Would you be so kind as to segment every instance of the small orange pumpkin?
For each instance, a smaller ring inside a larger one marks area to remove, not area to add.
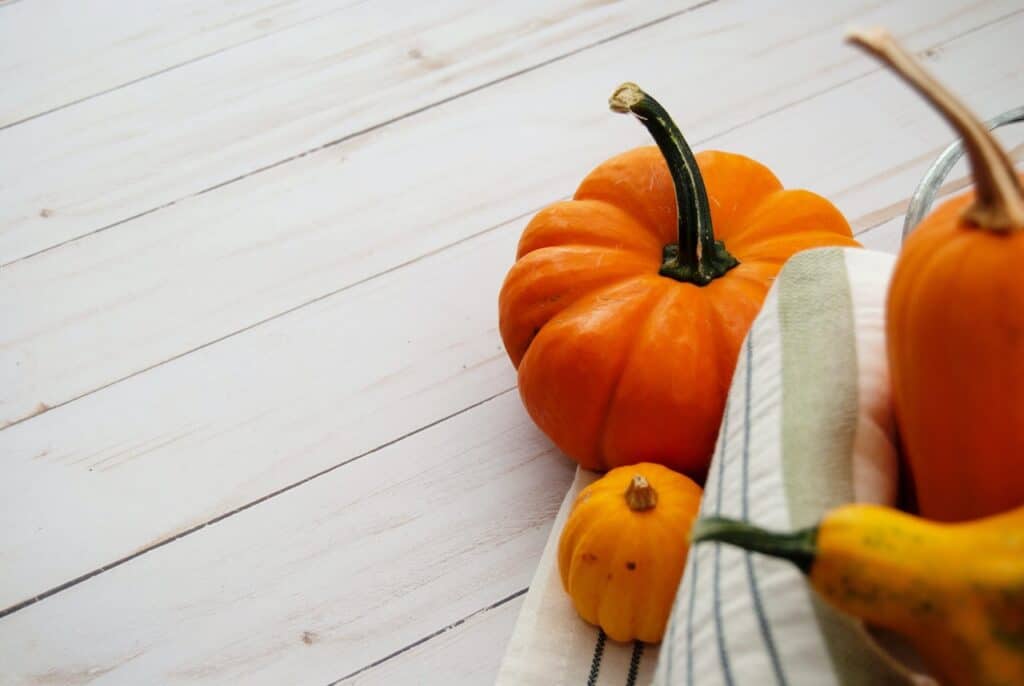
[[[633,84],[623,84],[609,100],[613,111],[633,113],[648,129],[659,147],[641,147],[606,161],[584,179],[572,200],[553,204],[536,215],[525,230],[499,298],[500,331],[509,356],[518,369],[520,394],[531,417],[562,451],[588,469],[602,470],[642,460],[662,463],[702,481],[708,467],[740,345],[781,265],[797,251],[820,246],[856,246],[848,223],[830,202],[806,190],[786,190],[766,166],[740,155],[710,150],[695,156],[663,107]]]
[[[911,234],[900,254],[890,286],[887,305],[887,344],[894,405],[903,448],[921,515],[937,520],[958,521],[999,513],[1024,504],[1024,280],[1020,271],[1024,260],[1024,190],[1012,163],[986,128],[883,30],[856,33],[851,40],[873,53],[923,95],[961,135],[975,180],[975,190],[946,201]]]
[[[592,624],[600,626],[612,640],[655,642],[661,641],[687,557],[690,526],[698,512],[702,491],[692,480],[658,464],[643,463],[611,470],[605,476],[586,487],[577,497],[562,533],[559,544],[559,568],[563,584],[581,617]]]

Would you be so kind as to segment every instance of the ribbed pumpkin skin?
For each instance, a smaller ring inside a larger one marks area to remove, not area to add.
[[[944,203],[919,225],[904,245],[889,289],[887,308],[887,342],[895,408],[904,454],[912,477],[920,513],[929,518],[946,521],[960,521],[1002,512],[1024,504],[1024,271],[1024,231],[998,232],[976,228],[961,220],[961,212],[973,201],[974,193],[966,193]]]
[[[686,560],[689,547],[688,532],[700,506],[701,488],[688,478],[656,464],[640,464],[613,470],[583,490],[577,497],[560,539],[559,566],[563,586],[572,598],[577,612],[587,621],[602,628],[611,639],[622,642],[636,640],[652,643],[661,641]],[[657,504],[651,510],[633,511],[623,496],[636,474],[644,476],[658,494]]]
[[[677,240],[676,200],[668,167],[656,146],[637,148],[605,162],[584,179],[573,199],[545,208],[530,222],[519,243],[517,261],[506,278],[499,299],[500,331],[509,356],[518,369],[521,398],[534,421],[565,453],[586,468],[600,470],[641,461],[657,462],[704,481],[739,348],[780,266],[797,251],[820,246],[857,246],[847,222],[831,202],[805,190],[786,190],[764,165],[741,155],[707,150],[696,156],[708,193],[715,235],[741,264],[703,287],[659,275],[663,247]]]

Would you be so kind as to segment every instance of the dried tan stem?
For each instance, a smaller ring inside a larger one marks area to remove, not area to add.
[[[635,511],[641,511],[654,508],[658,501],[658,494],[645,477],[639,473],[633,476],[624,496],[629,507]]]
[[[975,202],[965,210],[964,216],[969,222],[984,228],[1005,231],[1024,228],[1024,194],[1012,162],[991,133],[959,100],[922,68],[915,58],[898,44],[896,40],[883,28],[850,31],[847,40],[873,55],[915,89],[938,110],[961,137],[969,160],[976,189]]]

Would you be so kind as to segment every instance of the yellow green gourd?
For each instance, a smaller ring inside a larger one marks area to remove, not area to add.
[[[811,585],[833,606],[868,623],[906,636],[943,684],[954,686],[1007,686],[1024,684],[1024,508],[968,523],[949,524],[930,521],[892,509],[873,505],[848,505],[829,512],[816,527],[792,533],[772,533],[743,522],[721,518],[701,519],[693,525],[692,542],[719,541],[792,561],[806,574]]]

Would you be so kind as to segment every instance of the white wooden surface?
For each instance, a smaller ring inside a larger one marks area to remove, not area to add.
[[[253,683],[489,683],[572,470],[525,418],[496,329],[496,295],[523,224],[538,207],[568,194],[594,163],[646,139],[640,126],[606,112],[605,98],[621,80],[636,80],[667,104],[697,146],[736,150],[763,160],[789,185],[813,188],[835,200],[870,247],[895,251],[906,198],[951,133],[911,92],[839,40],[847,25],[882,23],[894,30],[984,117],[1022,103],[1024,8],[1020,0],[765,2],[754,0],[516,3],[290,0],[66,3],[56,0],[0,1],[0,532],[0,684]],[[1022,135],[1009,134],[1018,157]]]

